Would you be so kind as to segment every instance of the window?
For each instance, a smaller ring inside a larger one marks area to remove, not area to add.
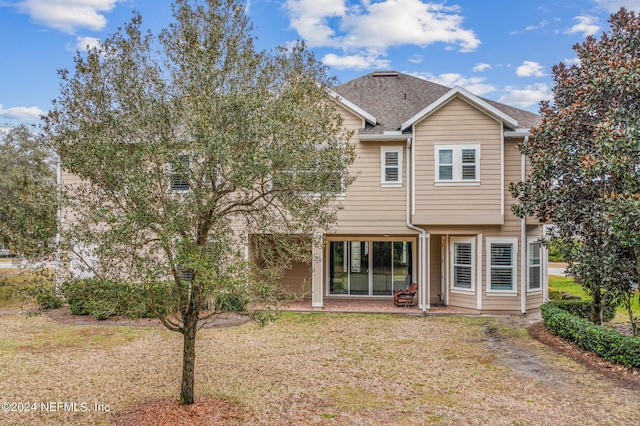
[[[436,183],[443,183],[452,182],[461,183],[479,182],[479,159],[480,145],[435,145],[436,173]]]
[[[272,189],[280,191],[288,191],[311,195],[330,194],[339,196],[344,194],[345,187],[342,173],[339,169],[342,165],[342,159],[338,156],[339,152],[320,145],[315,148],[324,155],[307,158],[305,163],[295,164],[279,170],[275,170],[272,175]]]
[[[453,289],[468,291],[474,291],[475,250],[474,247],[475,246],[474,239],[464,238],[452,238],[451,249],[451,260],[452,264],[451,285]]]
[[[487,238],[487,254],[489,258],[489,264],[487,270],[487,275],[488,291],[497,292],[516,292],[515,282],[516,274],[517,239],[497,239]]]
[[[189,176],[190,165],[191,161],[190,156],[186,155],[180,155],[176,165],[172,164],[169,165],[170,175],[170,189],[173,191],[190,191]]]
[[[412,263],[412,243],[408,241],[331,241],[329,247],[329,295],[392,296],[394,290],[409,288],[411,283]]]
[[[533,240],[528,242],[528,288],[530,291],[541,290],[541,243],[537,240]]]
[[[387,187],[398,187],[402,186],[402,147],[381,147],[381,185]]]

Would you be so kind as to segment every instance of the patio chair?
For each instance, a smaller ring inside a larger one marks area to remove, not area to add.
[[[398,290],[394,291],[394,304],[397,306],[411,307],[415,306],[416,297],[418,289],[418,283],[412,283],[410,287],[404,290]]]

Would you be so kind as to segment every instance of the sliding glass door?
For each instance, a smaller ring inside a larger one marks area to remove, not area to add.
[[[412,264],[412,242],[406,241],[331,241],[329,251],[329,295],[391,296],[394,290],[407,288],[411,284]]]

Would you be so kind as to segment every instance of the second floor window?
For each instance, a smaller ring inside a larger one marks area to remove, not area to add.
[[[402,147],[381,147],[381,186],[402,186]]]
[[[169,165],[170,175],[170,189],[173,191],[189,191],[190,189],[189,178],[191,162],[191,159],[189,155],[180,155],[178,158],[178,163],[175,165],[171,164]]]
[[[465,183],[477,182],[479,179],[479,157],[480,149],[479,145],[435,145],[436,177],[435,182],[442,183],[452,182]]]

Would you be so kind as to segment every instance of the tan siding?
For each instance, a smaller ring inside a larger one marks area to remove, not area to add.
[[[284,290],[292,293],[299,297],[310,294],[312,278],[312,269],[310,263],[301,262],[297,262],[292,265],[291,269],[284,270],[284,275],[281,281],[281,285]]]
[[[416,168],[416,214],[414,222],[423,224],[438,223],[444,224],[443,220],[453,212],[457,216],[451,216],[451,224],[477,223],[477,215],[501,215],[502,198],[501,193],[501,168],[502,124],[457,97],[416,125],[414,146],[416,150],[415,156]],[[480,185],[450,186],[437,186],[435,179],[435,164],[434,147],[441,144],[463,145],[470,144],[480,144]],[[495,219],[487,223],[497,223]]]
[[[406,226],[406,161],[405,144],[397,141],[381,142],[359,141],[357,131],[361,126],[361,120],[345,109],[340,109],[344,119],[344,124],[349,130],[354,130],[355,134],[351,141],[354,145],[357,157],[352,167],[352,173],[356,178],[355,182],[347,189],[344,199],[341,203],[343,208],[338,215],[338,225],[331,231],[337,234],[390,234],[394,235],[412,233]],[[402,154],[402,187],[381,187],[381,158],[380,149],[384,147],[400,147]]]

